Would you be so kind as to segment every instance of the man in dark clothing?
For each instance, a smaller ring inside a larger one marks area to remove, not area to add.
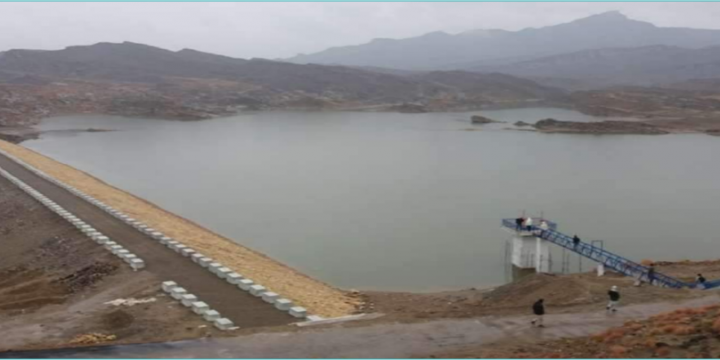
[[[616,312],[618,304],[620,298],[620,294],[618,290],[617,286],[612,286],[610,290],[608,293],[609,298],[609,302],[606,308],[607,311],[612,311],[613,313]]]
[[[653,283],[655,279],[655,273],[654,264],[651,264],[648,269],[647,274],[648,281],[650,285],[653,285]]]
[[[540,299],[534,303],[532,307],[534,315],[536,315],[535,319],[532,320],[531,324],[534,326],[540,327],[544,327],[543,322],[543,317],[545,313],[544,306],[544,299]]]
[[[521,230],[524,220],[522,217],[520,217],[515,220],[516,226],[516,230]]]
[[[705,288],[705,284],[706,280],[702,275],[703,274],[697,274],[697,278],[696,278],[698,285],[699,288],[703,289]]]
[[[575,234],[572,240],[573,242],[573,247],[576,248],[580,242],[581,241],[579,237],[576,235]]]

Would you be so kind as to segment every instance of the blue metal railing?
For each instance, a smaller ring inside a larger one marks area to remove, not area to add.
[[[565,248],[587,258],[602,264],[606,267],[622,274],[640,279],[649,282],[648,275],[648,267],[641,265],[630,260],[587,243],[581,242],[575,245],[571,237],[557,231],[557,224],[547,221],[549,230],[542,230],[538,226],[532,225],[531,230],[536,236]],[[686,287],[693,288],[697,285],[694,283],[687,283],[655,271],[654,276],[654,284],[661,286],[675,288],[681,288]],[[502,222],[503,226],[512,230],[517,230],[515,219],[504,219]],[[708,289],[713,287],[720,286],[720,280],[707,282],[705,288]],[[528,231],[524,226],[522,231]]]

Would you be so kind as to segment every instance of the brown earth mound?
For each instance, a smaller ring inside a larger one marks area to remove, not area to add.
[[[628,321],[623,326],[611,329],[594,336],[572,339],[565,339],[529,344],[488,347],[484,349],[466,350],[445,354],[449,357],[462,358],[720,358],[720,304],[697,308],[683,309],[655,316],[643,321]]]

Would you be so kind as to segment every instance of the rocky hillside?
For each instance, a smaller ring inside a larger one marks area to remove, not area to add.
[[[416,107],[422,111],[436,111],[558,103],[565,100],[561,91],[507,75],[448,72],[402,75],[339,66],[303,65],[257,59],[249,60],[237,59],[190,50],[170,51],[145,45],[130,43],[115,44],[101,43],[90,46],[77,46],[55,51],[13,50],[0,53],[0,126],[24,125],[44,116],[66,113],[95,112],[133,116],[147,116],[187,120],[202,119],[229,114],[240,109],[371,109]]]

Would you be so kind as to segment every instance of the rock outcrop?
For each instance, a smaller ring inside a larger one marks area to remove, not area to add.
[[[471,122],[474,124],[482,124],[499,123],[503,123],[500,121],[494,120],[483,116],[477,115],[473,115],[471,118]]]
[[[560,121],[553,119],[545,119],[537,122],[534,126],[538,131],[557,133],[573,133],[600,134],[630,134],[655,135],[668,134],[669,132],[655,125],[641,122],[627,121],[612,121],[590,122],[578,122]]]

